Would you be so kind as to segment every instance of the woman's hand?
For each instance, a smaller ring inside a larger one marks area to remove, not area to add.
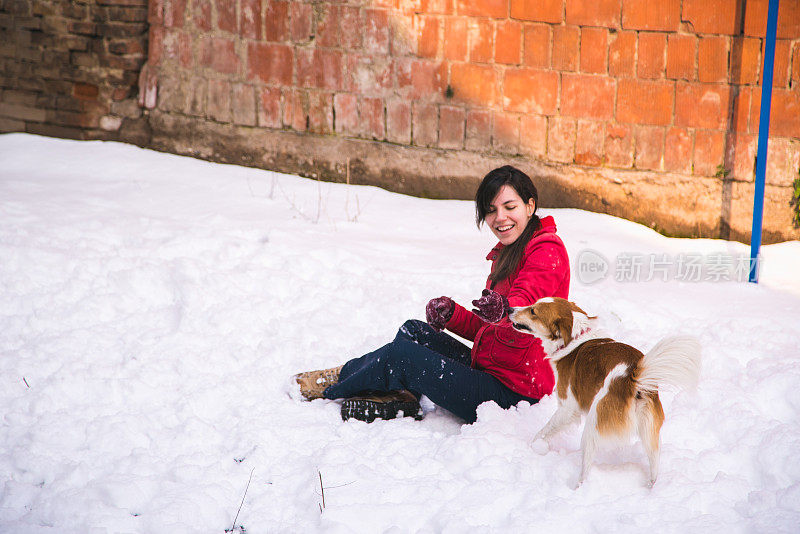
[[[507,298],[499,293],[488,289],[484,289],[480,298],[471,302],[477,308],[471,311],[486,322],[495,323],[499,321],[507,312],[509,305]]]
[[[426,306],[426,320],[431,327],[438,332],[443,331],[447,323],[452,317],[455,305],[454,301],[448,297],[442,295],[442,297],[431,299]]]

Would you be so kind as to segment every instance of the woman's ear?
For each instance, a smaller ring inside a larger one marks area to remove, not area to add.
[[[536,210],[536,204],[535,199],[531,198],[526,205],[526,212],[528,217],[532,217]]]

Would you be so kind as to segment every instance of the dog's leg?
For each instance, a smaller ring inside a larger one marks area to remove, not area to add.
[[[563,401],[559,397],[559,406],[557,410],[548,422],[537,434],[533,440],[533,442],[537,441],[541,439],[548,441],[551,436],[579,418],[579,412],[577,408],[577,403],[570,397]]]
[[[587,418],[582,436],[581,443],[582,458],[580,475],[577,482],[576,489],[585,481],[587,475],[595,454],[599,437],[597,426],[596,414],[591,413]]]
[[[660,452],[660,431],[663,421],[663,411],[661,407],[660,400],[656,396],[643,399],[637,407],[637,425],[638,433],[648,458],[649,464],[649,475],[648,487],[652,487],[654,484],[658,475]]]

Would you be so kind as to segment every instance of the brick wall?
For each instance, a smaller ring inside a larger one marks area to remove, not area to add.
[[[20,131],[52,136],[82,139],[118,139],[142,144],[147,142],[146,121],[141,120],[142,111],[137,101],[139,70],[146,57],[147,43],[147,0],[0,0],[0,132]]]
[[[512,163],[535,175],[545,205],[578,207],[620,215],[671,234],[749,239],[767,0],[244,0],[149,0],[149,51],[139,78],[139,101],[152,134],[148,144],[154,148],[211,159],[285,171],[330,180],[375,184],[392,190],[435,197],[470,198],[480,177],[495,165]],[[765,242],[800,237],[791,224],[791,185],[800,167],[800,0],[780,1],[764,229]],[[92,10],[114,2],[136,10],[137,0],[99,0],[86,4]],[[83,4],[60,1],[58,18],[68,20],[67,8]],[[5,0],[5,5],[39,5],[45,2]]]

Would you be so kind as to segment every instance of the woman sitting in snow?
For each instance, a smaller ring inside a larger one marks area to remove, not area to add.
[[[540,344],[534,337],[516,332],[506,317],[507,307],[526,306],[545,296],[568,298],[570,275],[567,252],[556,231],[552,217],[539,218],[535,214],[538,204],[537,190],[528,175],[511,166],[505,166],[494,170],[485,176],[476,193],[476,218],[478,225],[486,223],[499,241],[486,258],[492,261],[491,271],[481,297],[472,302],[476,309],[469,311],[448,297],[433,298],[426,306],[427,323],[416,320],[406,321],[389,344],[335,368],[298,374],[294,377],[305,399],[344,399],[341,410],[343,419],[353,418],[370,422],[376,418],[391,419],[399,414],[421,418],[419,399],[422,395],[470,423],[476,421],[476,409],[482,402],[493,401],[505,409],[524,401],[535,403],[553,390],[554,376]],[[473,342],[472,349],[443,332],[445,328]]]

